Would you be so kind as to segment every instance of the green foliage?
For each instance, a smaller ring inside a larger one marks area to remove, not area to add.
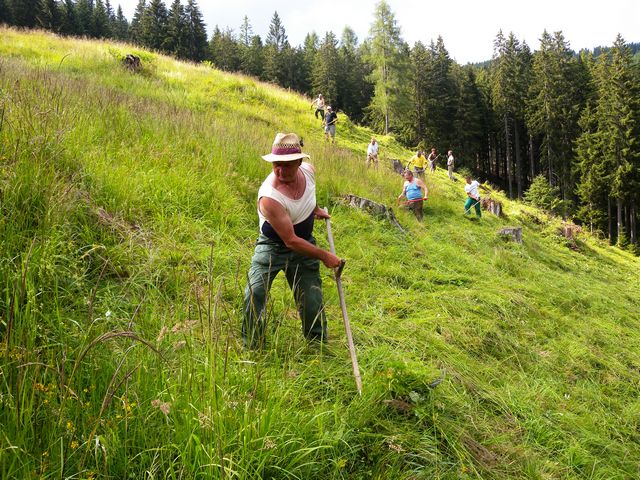
[[[340,82],[341,67],[337,48],[338,42],[335,36],[332,32],[327,32],[317,52],[313,61],[311,74],[313,91],[322,92],[327,104],[337,108],[338,93]]]
[[[552,187],[544,176],[538,175],[534,180],[529,188],[524,195],[524,200],[534,206],[553,213],[557,214],[563,211],[562,205],[563,203],[560,197],[560,191],[558,187]]]
[[[368,50],[366,58],[373,68],[369,78],[374,87],[373,96],[368,109],[368,116],[373,124],[382,124],[385,135],[396,128],[408,109],[409,95],[408,86],[405,80],[408,70],[407,58],[408,48],[402,39],[400,28],[397,24],[395,17],[386,1],[382,0],[376,6],[374,21],[371,26]]]

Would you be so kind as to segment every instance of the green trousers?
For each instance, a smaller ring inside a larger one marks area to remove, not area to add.
[[[480,200],[475,200],[470,197],[468,197],[465,203],[465,214],[470,214],[471,208],[474,207],[475,209],[476,215],[479,219],[480,218],[482,214],[481,213]]]
[[[280,271],[284,271],[287,280],[294,294],[294,298],[302,321],[302,330],[305,337],[311,340],[326,340],[327,336],[326,316],[324,310],[319,260],[295,253],[279,242],[272,240],[261,234],[258,239],[248,274],[248,280],[244,295],[244,307],[242,329],[242,337],[245,347],[258,348],[264,346],[266,325],[265,310],[268,294],[274,279]],[[315,240],[311,238],[310,242],[315,244]]]

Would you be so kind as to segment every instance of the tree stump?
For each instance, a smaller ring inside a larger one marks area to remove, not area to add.
[[[404,170],[404,168],[401,162],[397,159],[391,159],[393,169],[396,173],[403,174]]]
[[[482,209],[487,211],[497,216],[501,216],[502,210],[502,206],[501,202],[490,197],[482,197],[481,200],[481,205]]]
[[[573,240],[574,239],[576,234],[580,233],[582,230],[580,226],[574,224],[568,223],[564,223],[562,226],[562,234],[565,238],[569,240]]]
[[[129,70],[136,73],[141,69],[141,61],[139,57],[135,55],[131,54],[127,54],[122,60],[123,65]]]
[[[498,234],[503,237],[510,239],[520,244],[522,243],[522,227],[506,227],[499,230]]]
[[[380,217],[388,219],[391,223],[403,233],[407,233],[405,230],[400,224],[394,214],[392,208],[365,198],[350,194],[343,196],[345,204],[353,208],[357,208],[366,212],[376,217]]]

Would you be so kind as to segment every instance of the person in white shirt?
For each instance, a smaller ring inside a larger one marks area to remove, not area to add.
[[[259,234],[248,275],[244,298],[244,311],[242,327],[242,339],[245,347],[254,349],[264,346],[266,329],[266,303],[272,282],[279,272],[283,271],[292,290],[301,317],[303,334],[307,339],[322,341],[327,340],[327,324],[324,308],[319,263],[323,263],[326,267],[334,269],[339,267],[342,260],[331,252],[318,247],[313,236],[314,219],[331,217],[316,204],[315,167],[302,160],[310,158],[308,154],[301,152],[302,144],[298,136],[292,133],[277,133],[270,153],[261,157],[272,165],[272,172],[263,183],[258,192],[257,209],[259,221]]]
[[[373,161],[375,169],[378,169],[378,165],[379,165],[378,161],[379,145],[374,137],[368,145],[367,152],[367,161],[366,159],[367,169],[370,165]]]
[[[454,158],[452,150],[449,150],[448,153],[447,163],[448,171],[448,175],[451,180],[455,181],[456,179],[453,174],[454,168]]]
[[[471,208],[475,208],[476,217],[481,218],[480,196],[479,191],[480,184],[476,180],[472,180],[470,176],[465,177],[466,184],[464,188],[467,195],[467,199],[464,206],[465,210],[465,214],[470,214]]]
[[[319,116],[321,120],[324,120],[325,110],[325,102],[324,98],[322,94],[319,94],[317,98],[313,100],[311,106],[316,108],[315,113],[315,117],[317,120]]]

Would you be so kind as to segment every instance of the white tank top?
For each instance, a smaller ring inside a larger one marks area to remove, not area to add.
[[[262,197],[266,197],[274,199],[284,207],[288,214],[294,226],[303,222],[308,219],[315,209],[316,205],[316,192],[315,179],[312,167],[309,163],[302,162],[300,169],[304,176],[306,184],[305,190],[301,198],[296,200],[289,198],[273,187],[273,182],[275,176],[273,172],[267,177],[261,186],[258,193],[258,202],[259,230],[263,233],[263,224],[268,223],[262,214],[259,207],[259,202]]]

